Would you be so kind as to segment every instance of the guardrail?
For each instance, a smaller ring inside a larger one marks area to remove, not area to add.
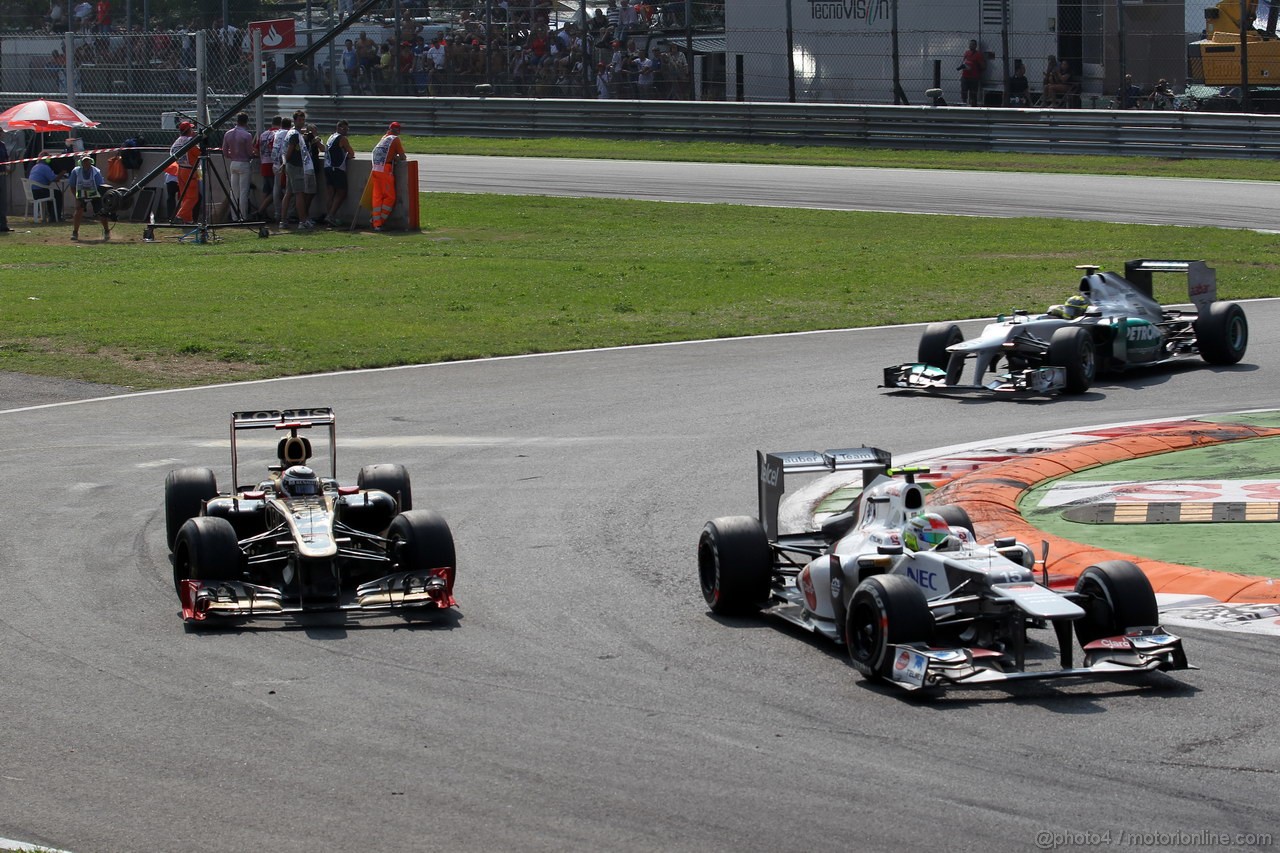
[[[382,97],[264,96],[266,115],[304,109],[310,120],[327,132],[339,117],[348,120],[354,133],[379,133],[394,119],[411,135],[542,138],[568,136],[631,139],[699,140],[895,149],[1153,156],[1157,157],[1242,159],[1280,157],[1280,115],[1089,109],[1031,109],[768,103],[481,98]],[[76,107],[104,125],[92,138],[107,132],[122,138],[139,129],[160,137],[159,112],[183,105],[183,97],[142,96],[158,104],[153,128],[136,128],[117,115],[120,95],[78,95]],[[1,103],[54,95],[0,95]],[[228,104],[237,96],[220,96]],[[135,110],[138,96],[129,96]]]

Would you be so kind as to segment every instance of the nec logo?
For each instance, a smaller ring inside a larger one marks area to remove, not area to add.
[[[1127,339],[1134,342],[1158,340],[1161,336],[1158,328],[1148,324],[1130,326],[1127,330]]]
[[[761,482],[771,487],[777,486],[781,476],[782,470],[781,466],[774,466],[766,464],[761,470],[760,475]]]
[[[916,582],[920,587],[934,591],[938,591],[935,583],[936,573],[925,569],[919,569],[909,566],[907,569],[907,577]]]

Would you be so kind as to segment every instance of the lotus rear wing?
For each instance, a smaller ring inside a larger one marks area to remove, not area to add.
[[[279,410],[260,410],[232,412],[230,429],[232,465],[232,481],[239,489],[237,441],[237,433],[244,430],[287,430],[290,437],[298,437],[298,430],[306,430],[315,427],[328,427],[330,470],[329,476],[336,479],[336,415],[330,406]]]
[[[878,448],[864,447],[818,451],[757,452],[759,518],[770,542],[778,539],[778,511],[785,488],[786,474],[814,473],[827,474],[839,471],[862,470],[864,487],[890,467],[892,458],[889,452]]]
[[[1154,299],[1152,276],[1155,272],[1185,273],[1187,277],[1188,297],[1200,313],[1207,313],[1209,304],[1217,300],[1216,283],[1216,271],[1202,260],[1177,260],[1137,259],[1126,261],[1124,277],[1147,296]]]

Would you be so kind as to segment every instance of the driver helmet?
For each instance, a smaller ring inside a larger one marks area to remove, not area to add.
[[[310,467],[303,465],[295,465],[285,470],[281,478],[281,488],[287,496],[296,497],[316,495],[320,493],[320,484],[316,472]]]
[[[942,544],[951,533],[950,527],[940,515],[933,513],[921,513],[909,519],[903,532],[903,541],[906,548],[913,551],[920,551],[931,550]]]
[[[1069,320],[1073,320],[1084,315],[1090,304],[1088,298],[1082,294],[1075,294],[1067,299],[1064,304],[1052,306],[1048,311],[1049,315]]]

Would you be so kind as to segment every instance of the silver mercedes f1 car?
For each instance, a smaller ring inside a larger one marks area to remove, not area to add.
[[[960,506],[927,507],[916,469],[892,470],[890,454],[875,447],[757,454],[759,516],[722,517],[706,523],[699,539],[697,554],[701,590],[710,609],[720,615],[745,615],[763,611],[844,645],[855,668],[867,678],[914,690],[1052,678],[1099,678],[1189,668],[1181,640],[1159,627],[1155,595],[1144,573],[1129,561],[1108,561],[1087,567],[1071,590],[1050,589],[1042,555],[1009,537],[978,545],[967,512]],[[861,470],[864,483],[858,496],[844,509],[825,518],[815,530],[782,534],[778,529],[779,508],[788,475]],[[1056,665],[1043,665],[1044,655],[1029,656],[1035,631],[1051,627],[1059,650]],[[1073,631],[1084,655],[1081,664],[1074,663]]]
[[[1038,316],[1022,310],[998,317],[976,337],[966,340],[956,323],[928,324],[919,342],[916,361],[884,368],[883,389],[929,392],[993,392],[1011,394],[1086,393],[1099,373],[1167,362],[1195,354],[1210,364],[1229,365],[1241,361],[1248,344],[1248,325],[1243,309],[1234,302],[1217,301],[1216,272],[1200,260],[1133,260],[1126,263],[1124,276],[1084,264],[1078,295]],[[1188,297],[1195,311],[1163,307],[1154,297],[1152,278],[1157,271],[1186,274]]]
[[[451,532],[443,517],[432,511],[413,509],[410,477],[402,465],[380,464],[361,467],[355,486],[340,486],[336,474],[336,417],[329,407],[235,412],[231,417],[231,491],[220,492],[211,468],[181,468],[168,473],[165,483],[166,533],[183,620],[189,627],[306,611],[398,611],[405,614],[454,607],[455,549]],[[241,437],[264,431],[279,434],[263,479],[240,485],[241,455],[260,443]],[[306,433],[323,428],[328,447],[328,476],[320,476],[311,465],[313,446]]]

